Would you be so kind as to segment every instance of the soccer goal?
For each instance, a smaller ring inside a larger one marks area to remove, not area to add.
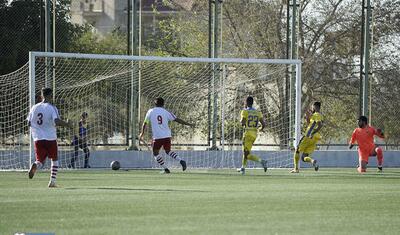
[[[268,161],[269,168],[291,167],[293,148],[299,140],[301,126],[300,122],[301,78],[301,61],[297,60],[269,59],[185,58],[82,54],[31,52],[29,65],[6,77],[2,76],[1,87],[5,94],[2,98],[2,124],[0,162],[0,169],[27,169],[34,156],[32,145],[25,119],[30,107],[39,101],[40,88],[45,87],[54,88],[54,103],[59,110],[61,117],[74,123],[74,129],[58,128],[59,156],[61,167],[67,167],[75,152],[72,139],[79,134],[78,123],[83,112],[88,113],[87,128],[87,141],[91,154],[91,161],[99,156],[107,156],[126,155],[131,163],[130,167],[142,167],[146,161],[153,167],[158,167],[151,155],[149,145],[151,137],[150,132],[146,136],[146,143],[140,142],[137,137],[146,112],[149,108],[153,107],[153,100],[157,97],[164,97],[166,108],[182,119],[197,124],[194,129],[174,123],[171,124],[173,135],[173,149],[187,161],[188,167],[197,168],[232,168],[239,167],[241,163],[241,142],[243,130],[240,125],[240,111],[244,108],[246,96],[253,96],[255,100],[255,108],[261,110],[267,124],[264,132],[259,134],[253,148],[254,152]],[[83,166],[84,152],[80,149],[76,167]],[[180,164],[166,157],[168,165],[176,167]]]

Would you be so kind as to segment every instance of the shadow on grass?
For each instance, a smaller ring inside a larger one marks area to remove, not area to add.
[[[71,187],[73,188],[65,188],[65,190],[105,190],[124,191],[141,191],[160,192],[210,192],[208,191],[191,189],[160,189],[142,188],[132,188],[114,187],[107,187],[89,188],[83,188],[85,187],[79,188],[75,188]]]

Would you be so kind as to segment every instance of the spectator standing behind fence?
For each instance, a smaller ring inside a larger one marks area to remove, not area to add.
[[[84,168],[91,168],[89,164],[90,151],[89,150],[87,142],[87,122],[88,114],[87,112],[83,112],[81,116],[81,118],[78,125],[79,125],[79,131],[78,129],[79,135],[77,136],[75,135],[72,143],[74,147],[74,151],[73,155],[71,159],[70,168],[75,168],[75,163],[78,158],[79,150],[79,148],[82,149],[85,155]]]

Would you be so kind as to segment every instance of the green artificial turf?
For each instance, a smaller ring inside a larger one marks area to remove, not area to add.
[[[49,171],[39,171],[33,179],[29,180],[26,172],[0,172],[0,234],[13,234],[17,232],[69,234],[257,234],[400,234],[400,169],[386,169],[383,174],[375,173],[375,168],[363,175],[358,174],[355,169],[321,169],[318,173],[308,169],[298,174],[290,174],[287,169],[273,169],[265,173],[261,170],[247,170],[245,177],[232,170],[195,170],[189,169],[184,173],[175,168],[170,175],[162,175],[153,170],[112,171],[108,170],[60,170],[57,181],[59,188],[48,188]]]

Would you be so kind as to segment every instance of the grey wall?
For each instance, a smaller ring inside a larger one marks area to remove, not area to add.
[[[154,160],[150,152],[142,151],[91,151],[90,164],[93,168],[108,168],[111,161],[118,160],[124,168],[147,168],[158,167]],[[196,154],[191,151],[175,151],[188,161],[188,167],[201,167],[210,168],[221,167],[225,168],[240,167],[241,163],[241,151],[226,151],[223,155],[221,151],[196,151]],[[342,151],[338,150],[326,151],[321,150],[315,152],[312,157],[318,160],[320,167],[356,167],[358,163],[358,155],[356,150],[352,151]],[[0,169],[29,169],[29,151],[17,151],[13,152],[5,151],[0,151]],[[400,167],[400,151],[384,151],[384,167]],[[69,163],[73,152],[64,152],[59,153],[59,158],[61,167],[66,167]],[[280,153],[285,163],[280,165],[288,167],[292,167],[292,153],[288,152]],[[254,151],[254,153],[268,160],[277,152],[259,151]],[[179,163],[168,158],[166,158],[168,166],[179,167]],[[80,151],[79,158],[79,162],[78,166],[83,166],[83,151]],[[376,166],[376,157],[371,157],[369,165],[371,167]],[[308,167],[310,165],[302,163],[301,168]],[[48,167],[50,161],[46,161],[46,167]],[[272,165],[270,160],[270,166]]]
[[[126,168],[151,168],[153,163],[151,154],[147,153],[132,151],[97,151],[92,154],[90,162],[92,167],[108,167],[111,161],[116,160],[120,161],[121,165]],[[316,151],[312,157],[318,161],[321,167],[355,167],[358,163],[358,155],[357,151]],[[400,151],[384,151],[384,167],[400,167]],[[235,162],[235,166],[239,167],[241,163],[241,151],[235,151],[231,153],[234,155]],[[370,157],[369,167],[376,166],[376,157]],[[211,154],[210,158],[219,158],[219,152],[215,152],[215,157]],[[262,152],[260,155],[265,157],[268,161],[268,153]],[[303,163],[301,167],[309,167],[308,164]],[[183,154],[187,156],[187,153]],[[256,155],[257,151],[255,151]]]

